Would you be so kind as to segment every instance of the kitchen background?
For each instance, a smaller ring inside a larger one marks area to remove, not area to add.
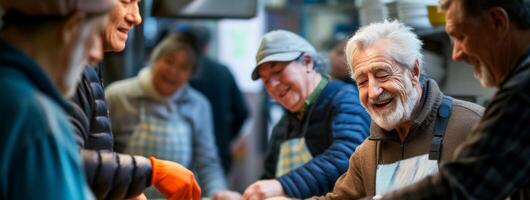
[[[241,191],[261,175],[263,157],[270,128],[282,114],[282,109],[269,99],[260,81],[252,81],[249,76],[255,64],[254,57],[259,44],[260,37],[266,32],[277,29],[286,29],[297,33],[308,39],[325,58],[333,41],[351,36],[359,26],[384,19],[397,19],[412,27],[424,43],[424,70],[426,74],[436,80],[444,93],[459,98],[485,105],[494,93],[494,89],[483,89],[473,76],[473,67],[468,64],[451,60],[451,42],[444,31],[443,15],[435,16],[437,0],[227,0],[141,0],[140,7],[143,19],[143,23],[130,32],[128,43],[124,52],[105,54],[104,80],[106,84],[114,81],[133,76],[144,66],[151,49],[160,38],[162,33],[174,31],[180,26],[190,25],[207,27],[212,34],[208,55],[228,66],[245,96],[251,114],[241,131],[239,138],[233,145],[236,159],[229,178],[233,188]]]

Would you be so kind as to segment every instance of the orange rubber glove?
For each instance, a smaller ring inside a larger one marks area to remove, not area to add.
[[[164,196],[170,200],[200,200],[201,192],[200,188],[196,181],[192,172],[179,164],[170,161],[160,160],[153,157],[149,157],[152,165],[152,185],[156,187]]]

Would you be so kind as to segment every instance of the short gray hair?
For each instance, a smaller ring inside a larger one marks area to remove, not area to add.
[[[306,52],[302,52],[299,57],[298,57],[294,60],[293,61],[301,63],[303,62],[303,55],[306,54],[310,57],[313,62],[313,67],[314,71],[320,74],[324,74],[326,69],[327,68],[325,59],[317,53],[313,54],[313,53]]]
[[[406,26],[396,20],[390,21],[385,20],[384,22],[373,23],[359,29],[348,41],[345,48],[346,56],[351,75],[354,75],[352,70],[353,54],[360,49],[364,49],[368,48],[376,42],[385,39],[389,40],[391,43],[388,49],[388,54],[398,63],[405,66],[410,70],[414,67],[417,60],[421,70],[423,54],[421,53],[422,43],[418,38],[416,34],[412,32],[412,28]]]
[[[150,63],[153,63],[169,55],[170,54],[180,50],[184,50],[188,52],[188,54],[192,57],[191,61],[196,62],[197,59],[192,47],[192,46],[183,35],[177,33],[169,35],[165,38],[157,45],[155,47],[151,53],[150,58]]]

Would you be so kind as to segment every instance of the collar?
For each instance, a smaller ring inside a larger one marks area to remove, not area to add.
[[[153,83],[153,78],[152,67],[148,66],[149,67],[144,67],[138,74],[138,78],[141,90],[143,94],[142,96],[146,96],[151,99],[157,101],[162,102],[166,102],[178,100],[183,98],[184,96],[185,91],[189,87],[187,83],[185,84],[172,95],[168,97],[165,97],[159,94],[155,89]]]
[[[297,119],[301,120],[304,116],[310,105],[315,102],[317,98],[329,82],[329,78],[327,76],[323,75],[320,76],[322,77],[318,84],[308,97],[304,102],[304,104],[303,108],[299,111],[295,113]]]
[[[405,139],[406,140],[411,136],[420,133],[431,124],[433,123],[436,118],[437,110],[440,105],[442,98],[442,93],[434,80],[428,78],[422,85],[422,89],[423,93],[419,102],[420,106],[412,115],[414,119],[413,123],[410,130]],[[395,129],[388,131],[380,127],[372,120],[370,128],[370,133],[369,140],[391,140],[400,141],[397,131]]]
[[[24,75],[25,75],[35,88],[47,96],[60,106],[65,112],[69,113],[72,109],[70,105],[48,77],[44,71],[36,62],[33,58],[20,50],[16,48],[3,39],[0,38],[0,62],[2,62],[1,67],[8,67],[13,68],[19,71]]]

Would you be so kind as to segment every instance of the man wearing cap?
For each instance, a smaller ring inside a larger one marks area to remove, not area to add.
[[[335,182],[340,175],[345,172],[348,166],[348,159],[358,145],[368,136],[369,130],[370,118],[360,104],[357,89],[352,85],[336,80],[330,80],[327,76],[322,74],[323,61],[317,54],[315,49],[305,40],[294,33],[282,30],[268,32],[262,39],[260,47],[256,56],[257,63],[252,75],[253,80],[262,79],[269,94],[287,110],[273,130],[265,163],[265,172],[262,178],[267,180],[257,181],[248,187],[244,193],[243,199],[261,199],[277,196],[285,196],[297,198],[306,198],[316,195],[323,195],[332,189]]]
[[[99,72],[100,65],[89,65],[85,69],[80,83],[77,88],[74,96],[70,99],[74,108],[70,114],[70,119],[76,133],[76,141],[81,150],[87,181],[97,199],[119,199],[135,197],[142,193],[148,187],[153,185],[167,197],[174,199],[196,199],[200,197],[200,189],[191,172],[177,163],[134,155],[120,154],[113,152],[113,138],[104,91]],[[127,33],[135,26],[141,23],[141,18],[138,6],[139,0],[131,0],[127,1],[118,1],[109,14],[109,21],[103,33],[103,47],[105,52],[119,52],[124,50],[127,38]]]
[[[101,45],[93,45],[101,40],[101,34],[107,20],[107,13],[114,5],[111,0],[94,0],[90,1],[80,0],[1,0],[0,4],[7,11],[3,18],[4,25],[0,32],[0,82],[4,88],[0,96],[0,110],[3,114],[0,118],[0,199],[89,199],[93,198],[86,184],[81,165],[81,161],[66,114],[71,108],[64,98],[72,95],[90,52],[97,56],[102,53]]]

